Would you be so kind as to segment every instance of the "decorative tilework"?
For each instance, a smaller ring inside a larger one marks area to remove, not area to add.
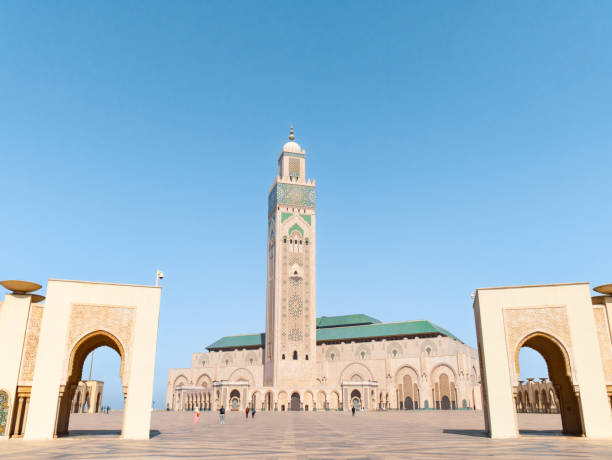
[[[277,192],[278,184],[276,184],[270,192],[268,198],[268,210],[269,214],[276,208],[277,202]]]
[[[290,177],[293,177],[298,178],[300,175],[300,159],[290,158],[289,161],[289,173]]]
[[[278,204],[294,206],[313,207],[315,206],[316,198],[315,186],[289,184],[281,183],[277,183],[273,188],[269,195],[269,213],[273,211]]]
[[[298,342],[302,341],[303,336],[301,330],[294,328],[289,331],[288,337],[290,341]]]
[[[305,221],[310,225],[311,225],[311,216],[309,215],[300,214],[300,215],[304,220]]]
[[[299,231],[303,238],[304,233],[303,229],[297,224],[295,224],[289,228],[288,233],[289,237],[294,231]]]
[[[303,255],[299,253],[289,253],[288,265],[293,266],[291,265],[297,264],[300,266],[304,265],[303,264]]]
[[[302,301],[299,295],[294,295],[290,296],[289,303],[289,313],[293,318],[297,318],[301,315],[302,311]]]
[[[34,371],[38,344],[43,313],[43,307],[37,306],[33,306],[31,312],[28,324],[27,333],[22,358],[22,363],[20,379],[20,384],[24,384],[33,380]]]
[[[281,222],[283,222],[289,218],[293,216],[293,214],[291,213],[283,212],[281,215]]]
[[[9,407],[9,401],[8,394],[4,391],[0,391],[0,436],[4,435],[7,423]]]

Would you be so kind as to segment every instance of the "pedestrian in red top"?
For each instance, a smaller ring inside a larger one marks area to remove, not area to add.
[[[250,408],[247,405],[245,412],[247,420],[248,419]]]

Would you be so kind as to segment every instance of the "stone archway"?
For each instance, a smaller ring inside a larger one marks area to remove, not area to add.
[[[291,394],[290,409],[292,411],[299,411],[301,408],[301,399],[299,393],[295,392]]]
[[[361,407],[361,392],[356,389],[351,392],[350,396],[351,402],[351,407],[354,407],[358,411]]]
[[[123,372],[125,357],[124,347],[115,336],[105,331],[99,330],[82,337],[74,347],[70,355],[68,377],[63,389],[60,389],[60,400],[56,427],[55,432],[57,436],[64,436],[68,434],[68,430],[70,414],[70,406],[74,396],[74,392],[81,378],[83,366],[86,357],[94,350],[102,346],[106,346],[116,351],[121,358],[121,367],[120,374],[123,381]],[[82,411],[86,413],[86,405],[90,404],[89,397],[89,391],[85,390],[85,394]]]
[[[102,346],[107,346],[115,350],[121,358],[120,372],[125,400],[122,424],[121,437],[125,439],[149,439],[150,433],[152,395],[161,287],[55,280],[49,280],[47,287],[47,297],[40,324],[39,334],[33,344],[28,365],[32,370],[32,387],[21,418],[26,420],[23,438],[33,440],[51,439],[67,433],[72,399],[80,379],[85,358],[91,351]],[[93,394],[88,404],[96,404]]]
[[[579,402],[574,388],[568,356],[562,344],[552,336],[541,332],[537,332],[529,335],[520,342],[515,353],[515,366],[519,374],[518,361],[519,352],[522,347],[531,348],[540,353],[546,362],[550,379],[557,394],[560,404],[560,411],[564,433],[579,436],[584,434],[580,412]],[[534,411],[539,410],[539,397],[537,389],[534,394]]]
[[[518,423],[514,409],[519,391],[518,351],[525,346],[535,349],[544,357],[555,391],[558,395],[564,433],[592,438],[608,438],[612,436],[612,419],[606,391],[604,372],[610,372],[604,366],[603,353],[610,354],[611,344],[598,335],[601,328],[596,302],[592,300],[588,283],[567,284],[477,289],[474,301],[474,307],[482,385],[485,426],[489,435],[494,438],[509,438],[518,436]],[[526,392],[521,398],[523,407],[528,411],[534,402]],[[612,296],[604,298],[606,307],[612,307]]]
[[[236,389],[235,389],[230,392],[229,398],[230,398],[229,404],[230,406],[230,410],[235,411],[241,410],[240,409],[240,391]]]
[[[272,391],[268,391],[265,395],[264,400],[264,404],[265,410],[269,411],[273,411],[275,409],[274,404],[274,395]]]

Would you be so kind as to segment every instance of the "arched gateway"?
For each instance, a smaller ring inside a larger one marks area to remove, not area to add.
[[[85,359],[95,348],[108,346],[117,352],[121,359],[120,371],[124,396],[124,409],[122,437],[126,439],[149,439],[149,434],[158,321],[161,288],[154,287],[56,280],[48,280],[46,304],[39,303],[45,298],[30,293],[42,287],[33,283],[15,282],[3,282],[3,286],[15,292],[7,294],[0,310],[0,361],[7,364],[0,376],[0,389],[6,388],[15,398],[16,404],[9,408],[7,418],[9,430],[0,435],[33,439],[50,439],[68,434],[71,406],[80,380]],[[99,405],[99,401],[88,400],[87,404]],[[29,289],[15,289],[10,286],[25,286]]]
[[[498,438],[516,437],[519,431],[515,409],[529,408],[531,403],[539,405],[539,397],[530,402],[527,394],[520,396],[518,387],[519,369],[518,358],[521,347],[528,347],[540,352],[547,364],[549,376],[558,399],[564,433],[570,435],[582,435],[593,438],[612,438],[612,420],[605,382],[612,377],[612,370],[604,357],[612,356],[612,343],[608,332],[612,311],[612,295],[591,298],[588,282],[572,284],[478,289],[474,302],[474,308],[482,378],[486,429],[491,437]]]
[[[293,411],[299,411],[301,407],[300,398],[300,394],[296,392],[291,395],[291,404],[290,409]]]

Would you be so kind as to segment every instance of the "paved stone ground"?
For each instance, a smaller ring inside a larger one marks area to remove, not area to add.
[[[596,441],[560,436],[560,416],[551,415],[519,414],[519,422],[523,434],[518,440],[492,440],[484,436],[483,412],[464,411],[390,411],[386,412],[362,412],[353,417],[349,413],[333,412],[257,413],[255,418],[246,420],[243,413],[230,413],[226,415],[226,425],[219,425],[217,414],[204,412],[198,425],[193,424],[193,415],[189,413],[153,412],[152,417],[152,439],[148,441],[129,441],[118,439],[122,413],[100,414],[72,414],[70,424],[71,436],[51,441],[35,441],[11,440],[0,443],[0,458],[69,458],[92,459],[120,458],[125,459],[178,458],[336,459],[475,458],[489,457],[502,458],[612,458],[612,441]]]

